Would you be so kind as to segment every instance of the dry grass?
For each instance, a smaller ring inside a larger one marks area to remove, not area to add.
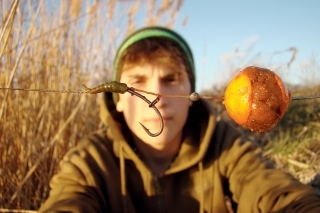
[[[38,1],[26,0],[16,1],[2,0],[0,4],[0,20],[3,24],[0,30],[0,87],[24,88],[28,89],[37,88],[72,91],[81,89],[82,83],[91,86],[103,83],[109,79],[116,47],[122,38],[137,27],[136,20],[138,15],[149,11],[145,15],[145,24],[158,24],[170,26],[174,25],[176,19],[167,14],[176,14],[183,1],[130,1],[126,2],[113,0],[105,1],[88,1],[84,0],[62,1]],[[0,208],[19,209],[37,209],[49,193],[48,182],[57,169],[58,163],[66,152],[88,133],[97,129],[100,124],[99,111],[95,96],[80,94],[18,91],[0,90]]]
[[[265,155],[276,163],[277,167],[290,173],[302,182],[312,184],[319,190],[320,186],[318,174],[320,174],[320,168],[319,164],[320,156],[320,134],[319,130],[320,126],[320,99],[312,99],[310,100],[298,100],[292,101],[287,112],[277,127],[273,130],[271,135],[269,135],[269,141],[265,147]],[[320,87],[316,85],[311,87],[297,88],[292,88],[292,96],[301,96],[320,95]]]
[[[310,184],[320,192],[320,168],[319,164],[320,156],[320,98],[315,99],[292,100],[286,113],[277,126],[268,132],[263,133],[251,132],[240,127],[231,120],[220,100],[214,101],[214,105],[221,119],[226,119],[243,131],[246,138],[262,145],[264,150],[264,155],[273,162],[277,168],[289,173],[302,182],[306,184]],[[301,69],[304,77],[301,77],[301,85],[297,86],[286,84],[293,97],[320,96],[319,75],[320,71],[319,62],[312,57],[309,63],[305,64]],[[217,96],[223,95],[224,91],[224,87],[220,88],[213,87],[212,89],[203,92],[203,94]],[[235,73],[252,63],[249,59],[249,63],[243,63],[240,68],[231,63],[230,66],[230,72]],[[284,71],[287,63],[283,66],[278,66],[277,73]],[[292,62],[290,57],[290,63]]]
[[[311,100],[295,100],[291,102],[287,111],[281,121],[275,128],[268,132],[264,133],[251,132],[238,126],[239,129],[244,132],[247,138],[261,144],[264,149],[264,155],[275,163],[275,167],[290,173],[302,182],[311,184],[320,191],[320,168],[319,164],[320,152],[320,98]],[[245,67],[252,65],[266,67],[274,71],[283,79],[287,86],[293,97],[298,97],[320,95],[320,63],[317,59],[316,55],[311,56],[309,61],[301,62],[296,62],[298,49],[294,46],[281,51],[277,51],[268,56],[261,53],[254,52],[254,46],[256,42],[255,40],[243,46],[237,47],[233,53],[228,54],[222,58],[225,63],[225,66],[221,75],[228,72],[228,79]],[[287,76],[292,74],[289,71],[294,62],[299,63],[301,85],[291,85],[287,80]],[[226,84],[222,87],[213,87],[210,90],[204,91],[204,94],[219,96],[223,95],[226,85],[229,80],[225,80]],[[230,120],[225,108],[218,99],[214,104],[221,118]],[[278,57],[283,60],[274,60]],[[238,51],[241,53],[239,57]],[[232,120],[231,122],[237,126]]]

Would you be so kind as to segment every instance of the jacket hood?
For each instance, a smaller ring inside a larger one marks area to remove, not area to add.
[[[178,154],[171,166],[164,174],[170,174],[181,171],[195,165],[201,161],[206,154],[215,126],[216,122],[213,109],[206,100],[198,100],[200,101],[193,102],[193,104],[190,108],[187,122],[183,129],[183,140]],[[122,113],[117,112],[115,105],[112,99],[112,93],[104,93],[103,100],[100,101],[100,117],[102,121],[108,128],[108,136],[113,142],[113,148],[116,156],[120,158],[122,154],[124,158],[132,160],[141,171],[149,171],[149,170],[134,151],[132,147],[131,132],[127,126]],[[126,135],[123,134],[125,131]]]

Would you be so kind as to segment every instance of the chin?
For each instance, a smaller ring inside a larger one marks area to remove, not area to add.
[[[149,136],[146,132],[142,130],[143,131],[138,134],[138,138],[145,143],[155,147],[159,147],[159,148],[164,146],[167,144],[169,144],[174,141],[174,135],[166,129],[164,129],[162,133],[158,136],[157,137],[153,137]]]

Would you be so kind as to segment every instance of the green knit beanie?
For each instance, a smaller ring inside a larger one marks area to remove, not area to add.
[[[126,38],[122,43],[118,49],[114,62],[114,66],[113,79],[115,81],[119,81],[121,73],[119,69],[119,63],[121,59],[122,55],[127,48],[133,44],[144,39],[149,38],[159,37],[169,39],[176,43],[179,46],[186,56],[188,60],[190,65],[191,73],[189,73],[192,78],[189,77],[192,91],[196,90],[195,89],[195,67],[192,52],[187,43],[179,34],[172,30],[164,27],[156,26],[146,27],[139,30],[135,32]],[[113,97],[114,103],[117,103],[119,96],[117,93],[113,93]]]

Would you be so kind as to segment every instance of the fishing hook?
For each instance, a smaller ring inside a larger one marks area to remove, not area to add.
[[[159,94],[158,94],[156,99],[152,101],[148,100],[146,97],[135,91],[135,89],[131,87],[128,87],[125,83],[121,83],[116,81],[111,81],[113,82],[109,82],[105,83],[93,88],[89,88],[84,85],[83,84],[83,89],[84,89],[86,93],[94,94],[104,92],[112,92],[124,94],[126,92],[127,92],[138,97],[148,103],[149,107],[154,109],[158,116],[160,120],[160,130],[156,133],[151,133],[149,129],[145,127],[142,123],[139,122],[139,123],[149,136],[153,137],[157,137],[158,136],[162,133],[164,126],[163,119],[161,114],[155,105],[160,99],[161,95]]]
[[[139,123],[149,136],[155,137],[159,136],[162,132],[164,127],[162,115],[161,114],[155,105],[160,99],[161,96],[159,95],[157,95],[157,98],[151,102],[150,100],[149,100],[144,96],[137,92],[132,88],[129,88],[129,86],[126,92],[128,92],[133,95],[135,95],[143,100],[149,104],[149,107],[154,109],[158,116],[160,120],[160,130],[156,133],[151,133],[148,128],[146,128],[143,124],[139,122]]]

